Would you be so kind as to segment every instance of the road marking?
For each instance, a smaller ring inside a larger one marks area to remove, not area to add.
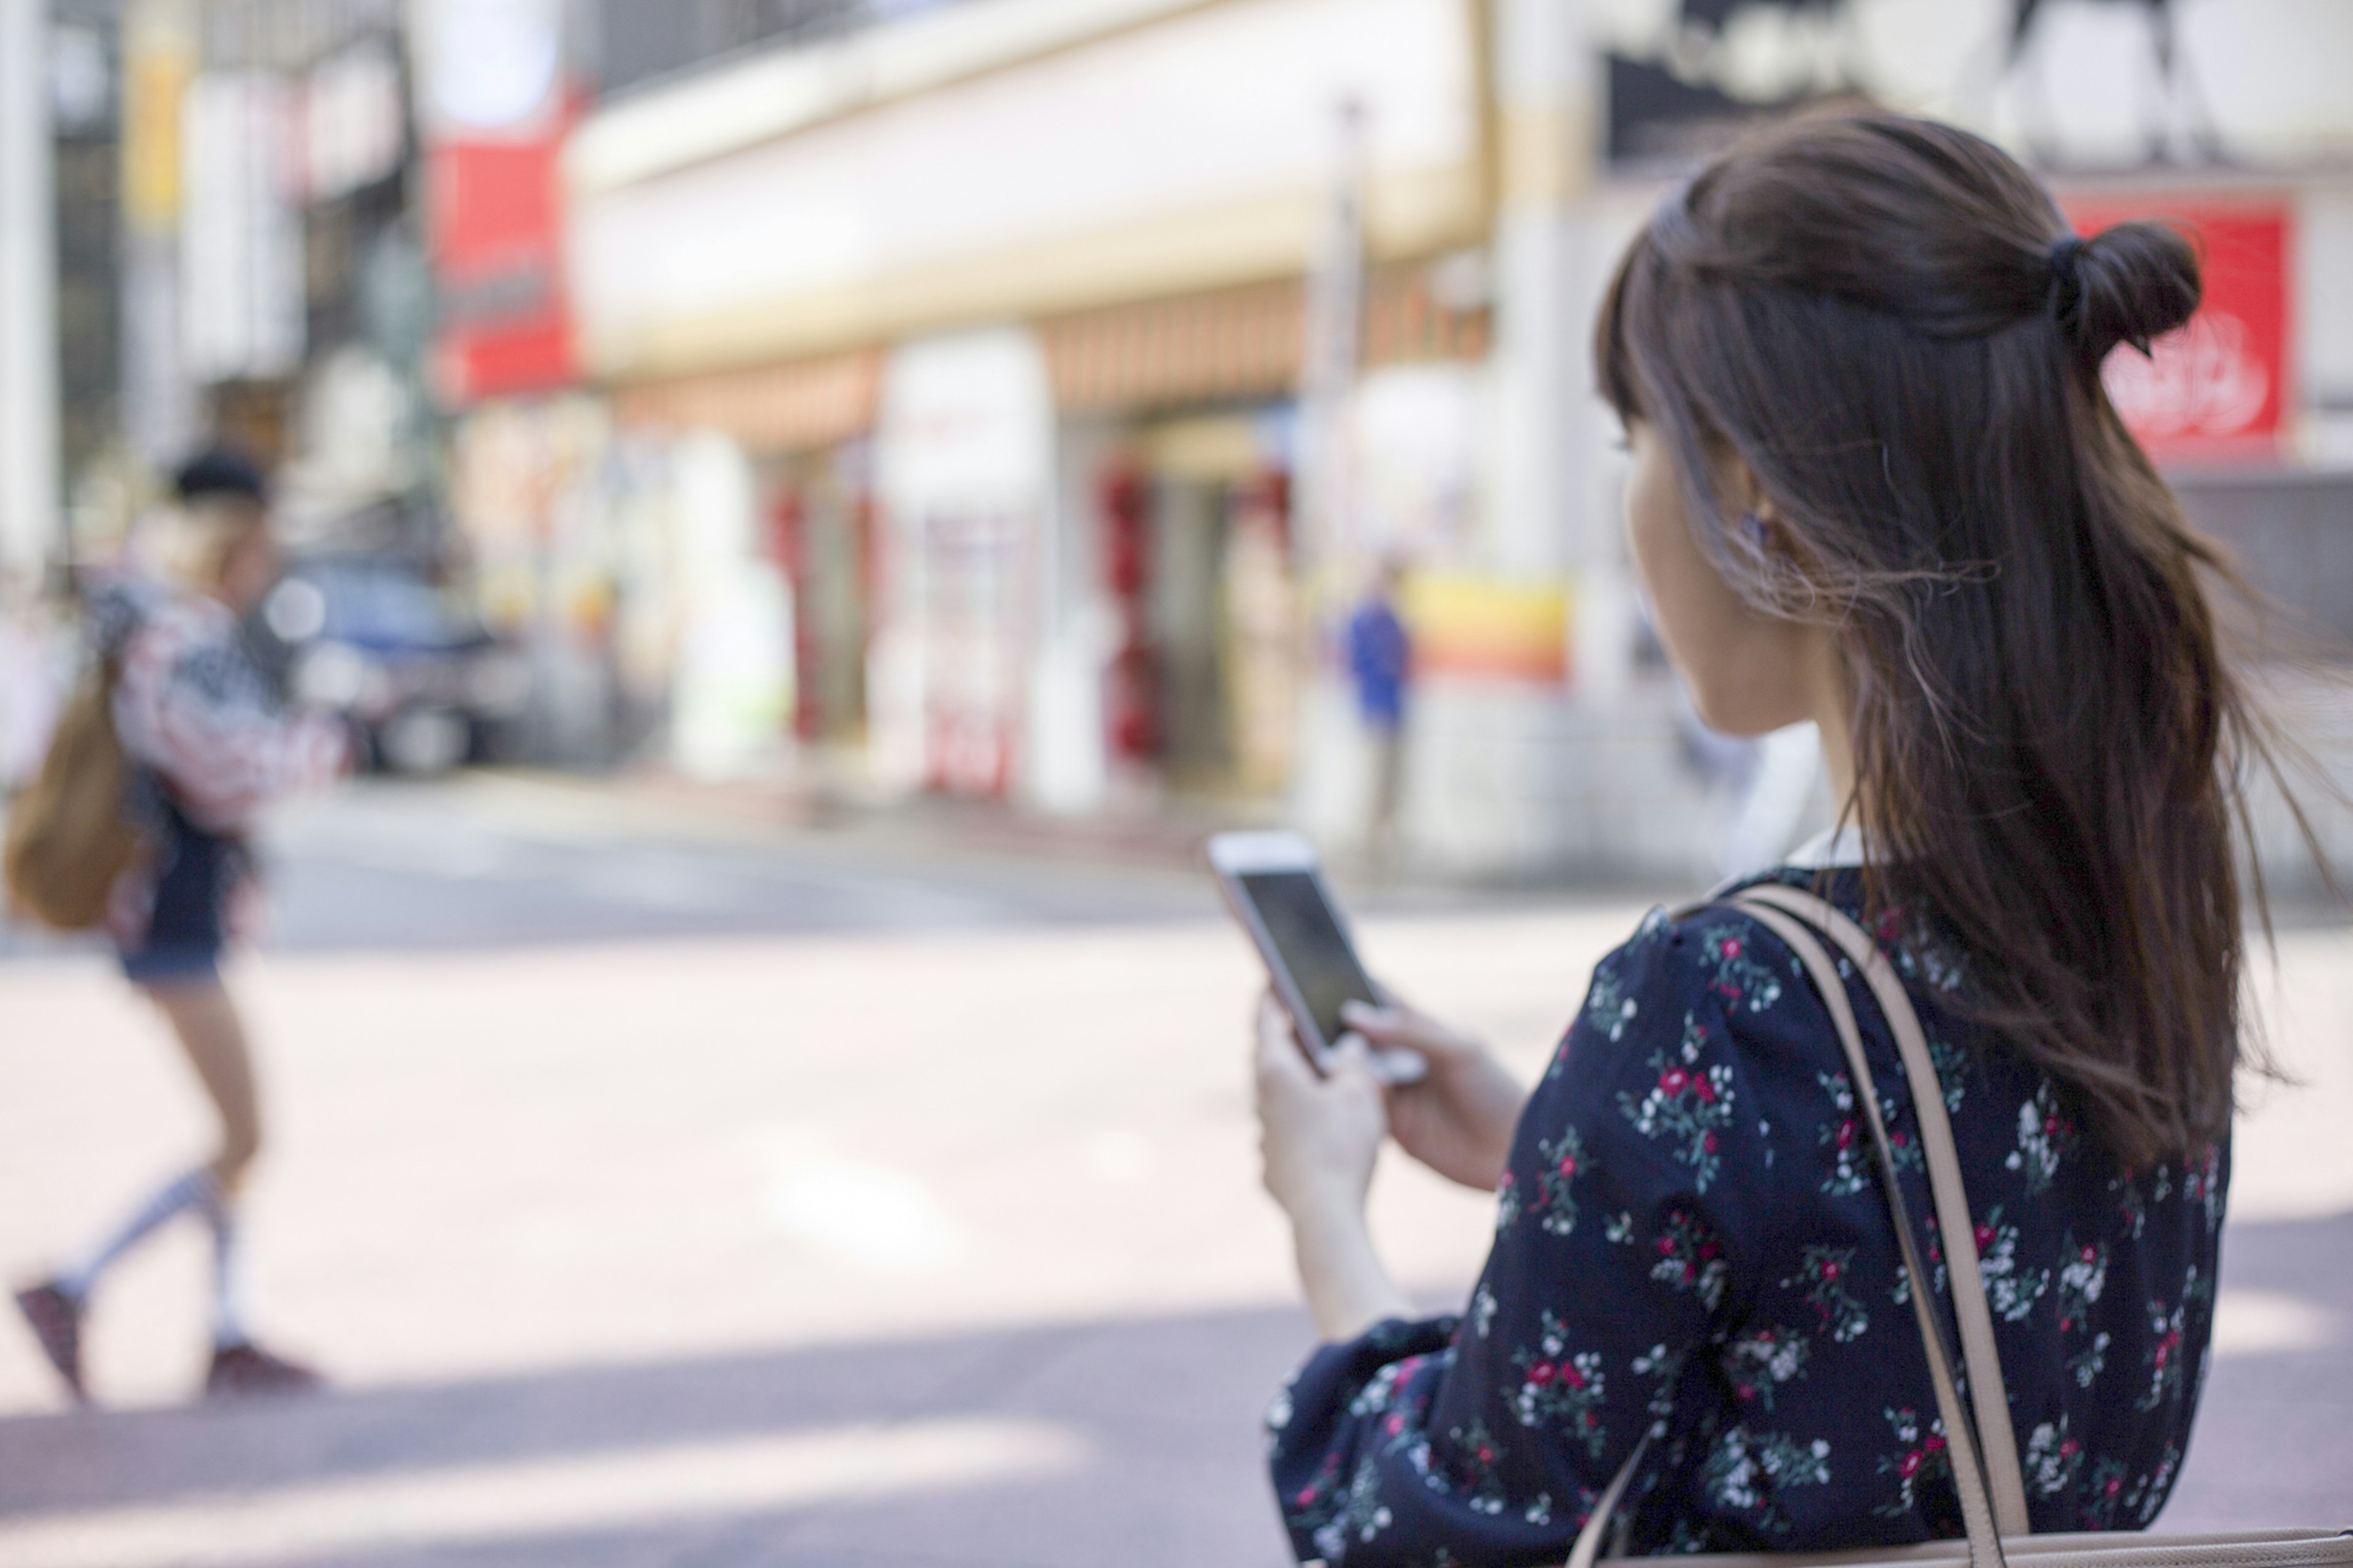
[[[691,856],[646,850],[622,853],[608,851],[580,860],[566,879],[575,889],[603,900],[684,914],[712,913],[734,908],[741,902],[732,880],[715,867]]]
[[[862,1162],[812,1153],[779,1163],[767,1184],[765,1207],[770,1222],[786,1234],[836,1258],[881,1272],[919,1274],[945,1270],[968,1259],[973,1250],[970,1230],[949,1213],[922,1181],[906,1172]]]
[[[2266,1354],[2320,1349],[2338,1341],[2339,1326],[2334,1314],[2311,1301],[2290,1295],[2259,1290],[2225,1288],[2218,1294],[2211,1347],[2216,1356]]]
[[[486,1542],[805,1507],[817,1502],[901,1495],[1076,1469],[1089,1458],[1086,1444],[1067,1427],[1032,1420],[962,1417],[853,1426],[577,1456],[421,1470],[118,1508],[19,1516],[0,1521],[0,1568],[247,1568],[328,1553]]]

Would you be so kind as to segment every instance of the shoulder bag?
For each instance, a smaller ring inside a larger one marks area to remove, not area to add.
[[[111,718],[112,667],[105,661],[96,666],[63,711],[35,780],[9,805],[5,841],[5,877],[10,907],[57,931],[84,931],[100,924],[114,881],[140,852],[141,839],[125,809],[131,767]]]
[[[1815,931],[1826,936],[1862,975],[1896,1039],[1919,1121],[1936,1218],[1949,1273],[1969,1401],[1965,1406],[1953,1353],[1926,1288],[1909,1291],[1926,1351],[1967,1529],[1967,1539],[1814,1553],[1715,1553],[1675,1558],[1696,1568],[1901,1568],[1966,1563],[1969,1568],[2353,1568],[2353,1530],[2312,1528],[2176,1535],[2135,1532],[2031,1533],[2022,1478],[1958,1160],[1941,1089],[1918,1019],[1897,976],[1869,934],[1826,900],[1785,885],[1751,886],[1723,901],[1772,930],[1798,956],[1831,1016],[1868,1123],[1878,1172],[1909,1279],[1926,1281],[1884,1129],[1882,1110],[1845,985]],[[1647,1436],[1603,1493],[1574,1544],[1567,1568],[1594,1568],[1608,1537],[1651,1439]],[[1618,1521],[1616,1545],[1622,1550],[1625,1523]]]

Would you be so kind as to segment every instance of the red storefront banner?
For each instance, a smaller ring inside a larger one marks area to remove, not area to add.
[[[2063,204],[2070,222],[2087,237],[2121,221],[2141,218],[2168,219],[2191,232],[2203,265],[2203,302],[2188,325],[2156,341],[2147,358],[2127,345],[2116,349],[2104,366],[2104,380],[2119,414],[2154,459],[2166,463],[2275,460],[2288,434],[2293,386],[2291,296],[2292,222],[2288,205],[2276,198],[2141,196],[2071,200]]]
[[[581,106],[565,71],[564,0],[413,0],[412,15],[427,191],[427,247],[437,290],[436,373],[441,396],[459,405],[492,396],[552,390],[572,382],[574,359],[563,259],[559,155]]]
[[[558,157],[572,115],[551,116],[547,130],[527,141],[450,141],[429,146],[427,154],[432,260],[439,303],[435,364],[442,395],[459,405],[496,395],[550,390],[568,384],[575,376],[572,335],[565,292]]]

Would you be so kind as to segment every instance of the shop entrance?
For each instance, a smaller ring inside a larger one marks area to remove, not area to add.
[[[1288,482],[1261,421],[1239,413],[1171,420],[1146,428],[1141,441],[1146,509],[1146,549],[1134,606],[1153,674],[1151,758],[1166,785],[1183,793],[1263,797],[1282,792],[1289,780],[1295,697],[1303,649],[1289,555]]]
[[[784,458],[772,473],[771,507],[775,554],[789,578],[793,596],[796,691],[793,728],[800,742],[826,748],[852,748],[863,744],[866,726],[866,671],[870,621],[871,506],[867,445],[862,441]]]

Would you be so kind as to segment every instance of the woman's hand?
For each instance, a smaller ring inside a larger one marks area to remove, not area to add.
[[[1288,1014],[1271,994],[1262,995],[1257,1012],[1255,1070],[1264,1186],[1294,1221],[1344,1213],[1362,1213],[1379,1148],[1388,1130],[1382,1086],[1373,1073],[1364,1040],[1343,1043],[1331,1058],[1329,1076],[1318,1075],[1303,1053]]]
[[[1360,1038],[1335,1050],[1327,1076],[1319,1076],[1305,1058],[1287,1014],[1271,994],[1261,997],[1257,1015],[1254,1070],[1265,1187],[1293,1221],[1295,1248],[1303,1286],[1320,1334],[1328,1342],[1353,1338],[1382,1319],[1409,1315],[1410,1307],[1377,1257],[1366,1221],[1364,1205],[1387,1125],[1381,1085],[1371,1071],[1367,1049]]]
[[[1356,1002],[1344,1003],[1342,1015],[1353,1032],[1343,1042],[1360,1039],[1377,1050],[1410,1049],[1428,1062],[1428,1075],[1416,1082],[1388,1088],[1386,1092],[1386,1127],[1410,1155],[1441,1174],[1465,1186],[1492,1191],[1502,1179],[1526,1091],[1482,1045],[1391,999],[1390,1005],[1377,1008]]]

